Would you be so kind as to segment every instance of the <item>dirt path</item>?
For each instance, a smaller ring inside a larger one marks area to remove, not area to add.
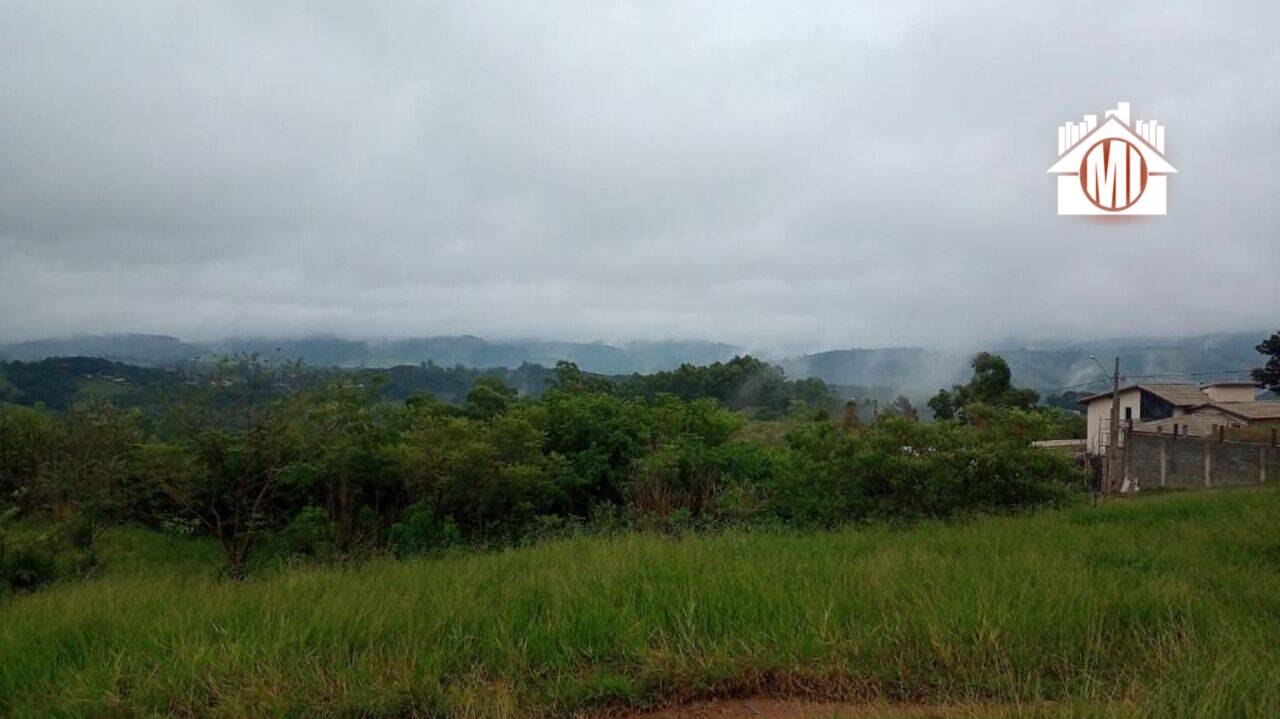
[[[1018,708],[1013,706],[971,704],[965,705],[864,704],[759,698],[750,698],[697,703],[640,714],[633,715],[627,719],[954,719],[988,719],[992,717],[1013,715]]]

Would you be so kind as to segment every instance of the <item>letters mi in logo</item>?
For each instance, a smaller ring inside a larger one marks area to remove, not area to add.
[[[1126,216],[1139,215],[1165,215],[1167,211],[1167,176],[1178,172],[1165,158],[1165,127],[1153,120],[1130,121],[1130,103],[1121,101],[1114,109],[1106,111],[1102,122],[1094,115],[1084,115],[1082,122],[1068,122],[1058,128],[1058,159],[1047,172],[1057,175],[1058,215]]]

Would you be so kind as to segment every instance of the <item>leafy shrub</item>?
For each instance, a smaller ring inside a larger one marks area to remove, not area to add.
[[[59,565],[78,550],[91,563],[93,538],[112,522],[142,521],[176,534],[212,534],[226,554],[232,577],[243,576],[250,554],[263,538],[291,554],[317,557],[388,548],[401,555],[428,552],[464,542],[479,544],[523,542],[590,529],[604,531],[636,526],[674,532],[723,524],[832,524],[869,518],[916,519],[1037,506],[1061,501],[1082,478],[1066,458],[1030,447],[1033,439],[1066,436],[1079,418],[1057,410],[1028,409],[1022,393],[1008,390],[1006,372],[992,359],[976,375],[960,418],[926,425],[913,420],[914,409],[903,399],[888,416],[870,424],[809,420],[831,400],[821,382],[787,381],[778,370],[745,357],[703,370],[687,367],[650,377],[613,381],[585,375],[569,364],[558,367],[555,385],[535,401],[523,398],[494,375],[475,382],[461,407],[417,396],[399,405],[381,399],[377,382],[361,383],[339,372],[315,383],[296,367],[269,365],[248,357],[218,363],[204,382],[190,382],[168,416],[148,418],[101,403],[74,406],[64,413],[0,407],[0,486],[27,513],[77,516],[50,550]],[[19,585],[43,581],[49,565],[37,547],[14,559]],[[742,433],[747,415],[789,417],[789,421],[759,422]]]
[[[790,436],[791,449],[769,487],[769,509],[782,518],[803,523],[829,524],[867,518],[915,518],[946,517],[968,512],[1005,510],[1050,504],[1065,500],[1074,488],[1083,487],[1084,476],[1067,458],[1032,447],[1027,443],[955,423],[921,424],[900,419],[888,419],[860,433],[847,433],[830,424],[813,424],[802,427]]]
[[[1004,438],[1030,441],[1056,439],[1081,438],[1085,436],[1085,419],[1080,415],[1055,407],[1038,407],[1031,409],[1006,408],[976,403],[967,406],[964,411],[968,423],[977,428]]]
[[[433,507],[419,503],[409,507],[403,520],[392,525],[388,536],[390,549],[398,556],[404,556],[428,552],[459,544],[463,541],[461,533],[451,517],[440,517]]]
[[[91,520],[83,515],[78,515],[68,521],[66,525],[66,537],[71,546],[80,550],[89,550],[93,547],[97,525]]]
[[[0,592],[30,590],[54,580],[63,569],[59,562],[59,552],[66,549],[57,528],[43,532],[22,531],[14,526],[17,515],[16,507],[0,512]],[[88,563],[79,557],[71,556],[70,569],[85,569]]]
[[[333,525],[324,509],[316,506],[309,506],[302,509],[281,532],[281,538],[284,542],[284,546],[292,553],[305,556],[327,556],[333,553],[335,532]]]
[[[0,580],[12,590],[26,590],[33,589],[54,579],[57,573],[57,566],[55,554],[51,548],[35,543],[26,543],[8,548],[0,562]]]
[[[40,408],[21,407],[0,402],[0,502],[10,502],[20,508],[28,509],[51,501],[44,480],[44,470],[62,450],[64,437],[54,415]]]

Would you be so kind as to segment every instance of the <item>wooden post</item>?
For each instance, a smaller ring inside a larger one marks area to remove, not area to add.
[[[1130,478],[1131,456],[1133,437],[1132,421],[1129,420],[1124,430],[1123,455],[1123,464],[1121,476],[1121,485],[1120,490],[1124,488],[1125,484],[1129,482]]]
[[[1274,447],[1277,445],[1277,435],[1278,429],[1273,427],[1271,430],[1271,446]]]
[[[1265,484],[1267,480],[1267,446],[1263,444],[1259,446],[1259,484]]]
[[[1115,369],[1112,375],[1113,386],[1109,419],[1108,455],[1107,468],[1107,492],[1118,492],[1121,486],[1120,461],[1120,435],[1121,431],[1119,409],[1119,357],[1115,356]]]
[[[1203,442],[1204,460],[1204,485],[1207,489],[1212,486],[1211,473],[1211,448],[1212,444],[1207,437]]]

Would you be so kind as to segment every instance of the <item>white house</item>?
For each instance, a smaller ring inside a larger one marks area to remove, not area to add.
[[[1258,385],[1251,382],[1220,382],[1200,386],[1189,384],[1133,384],[1119,389],[1119,419],[1122,427],[1132,422],[1143,430],[1172,432],[1176,423],[1180,432],[1207,437],[1216,426],[1244,426],[1257,423],[1280,421],[1280,401],[1255,401]],[[1112,392],[1108,391],[1082,398],[1079,402],[1086,407],[1087,427],[1086,452],[1099,455],[1110,441],[1110,417]]]
[[[1119,389],[1119,420],[1122,426],[1129,421],[1137,422],[1179,416],[1186,413],[1190,408],[1212,403],[1213,399],[1198,386],[1190,384],[1132,384]],[[1079,399],[1080,404],[1086,407],[1087,430],[1086,451],[1096,455],[1109,443],[1111,401],[1112,392],[1108,391]]]

